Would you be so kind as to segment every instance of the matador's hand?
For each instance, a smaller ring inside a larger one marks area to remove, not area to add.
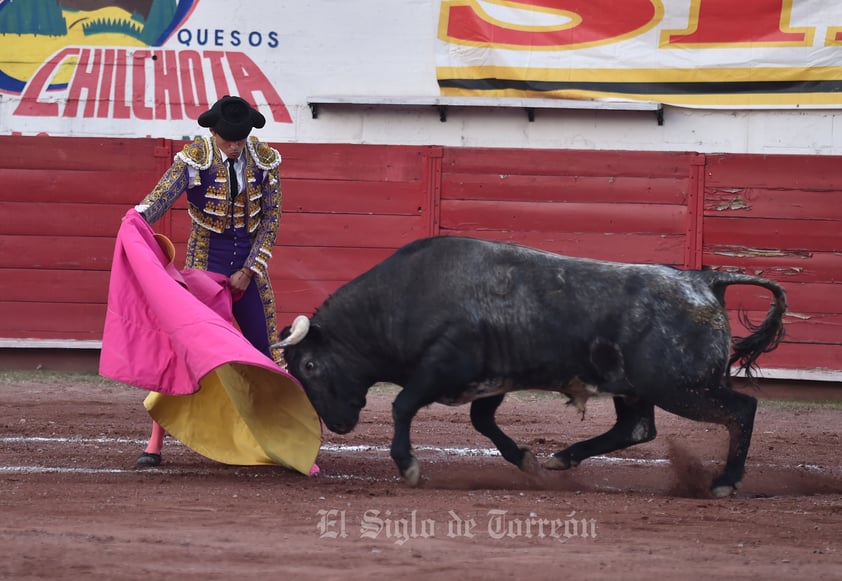
[[[245,292],[252,278],[253,274],[251,270],[244,267],[232,274],[229,280],[229,285],[233,293],[234,292]]]

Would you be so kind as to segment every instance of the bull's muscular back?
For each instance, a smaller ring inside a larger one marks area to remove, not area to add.
[[[336,292],[318,311],[315,318],[357,345],[366,361],[393,376],[375,378],[400,383],[404,372],[410,375],[423,365],[448,367],[458,360],[461,373],[473,374],[469,381],[498,382],[525,388],[563,385],[577,378],[596,383],[601,372],[593,367],[589,351],[596,340],[605,341],[626,354],[624,373],[634,382],[651,384],[659,375],[679,376],[686,370],[706,369],[721,375],[729,353],[730,337],[727,315],[701,273],[654,265],[635,265],[566,257],[516,245],[463,237],[440,236],[413,242]]]

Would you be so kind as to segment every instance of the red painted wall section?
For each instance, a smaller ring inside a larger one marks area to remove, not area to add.
[[[683,266],[686,237],[690,155],[682,153],[611,152],[540,150],[455,149],[445,150],[442,167],[441,233],[469,235],[515,242],[563,254],[627,262],[648,262]]]
[[[724,155],[704,156],[697,153],[537,150],[280,143],[284,214],[271,268],[282,324],[301,313],[310,314],[328,294],[411,240],[434,234],[461,234],[520,243],[564,254],[612,260],[729,269],[755,273],[780,281],[788,289],[791,313],[787,318],[788,338],[779,350],[764,357],[764,367],[842,371],[842,174],[842,160],[834,157]],[[114,240],[122,215],[150,190],[184,142],[162,140],[0,137],[0,177],[7,186],[0,191],[0,338],[100,340]],[[764,290],[734,286],[727,292],[735,334],[745,334],[736,316],[740,306],[757,322],[764,316],[770,299]],[[154,226],[174,240],[182,258],[189,225],[185,202],[180,200],[175,210]]]
[[[110,140],[2,137],[0,141],[0,179],[5,185],[0,191],[0,338],[47,338],[100,339],[103,324],[109,272],[115,238],[121,216],[155,184],[156,152],[162,142],[154,140]]]
[[[309,314],[336,288],[375,265],[406,243],[431,234],[427,168],[429,151],[422,147],[277,144],[283,158],[281,169],[284,213],[271,271],[281,313],[278,320],[291,322],[296,314]]]
[[[839,157],[746,155],[740,156],[708,156],[706,166],[704,215],[704,263],[710,267],[757,274],[778,281],[787,288],[790,314],[786,318],[788,335],[786,345],[764,357],[765,364],[791,368],[842,369],[842,228],[842,161]],[[767,293],[744,287],[728,291],[727,300],[743,303],[754,321],[761,320],[768,305]],[[735,333],[742,333],[742,326],[734,325]]]

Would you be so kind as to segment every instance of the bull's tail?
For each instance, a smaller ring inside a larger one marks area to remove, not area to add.
[[[733,353],[729,360],[726,375],[730,375],[732,366],[737,365],[738,370],[742,370],[746,378],[751,380],[756,369],[756,361],[761,355],[777,348],[785,334],[783,316],[787,309],[786,292],[780,285],[773,281],[759,277],[735,273],[723,273],[719,272],[714,274],[712,285],[715,292],[724,299],[725,288],[731,285],[738,284],[759,286],[768,290],[773,294],[774,300],[768,311],[766,318],[758,325],[752,324],[744,313],[740,312],[740,321],[753,332],[746,337],[734,338],[732,346]]]

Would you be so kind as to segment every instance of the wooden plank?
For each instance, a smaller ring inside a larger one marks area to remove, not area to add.
[[[667,177],[686,179],[689,175],[689,166],[693,154],[679,152],[613,151],[520,149],[471,148],[445,148],[442,166],[445,173],[474,173],[492,175],[500,173],[504,169],[507,174],[570,176],[587,176],[608,177],[615,176],[661,178]]]
[[[807,318],[788,316],[784,317],[786,335],[784,340],[787,345],[800,343],[813,344],[842,345],[842,314],[816,314]],[[729,310],[729,319],[731,323],[732,335],[736,337],[743,337],[748,335],[752,332],[742,325],[736,310]],[[767,311],[744,311],[754,325],[762,322],[766,318]]]
[[[285,320],[284,326],[290,324],[298,314],[312,315],[316,308],[321,305],[328,296],[348,281],[334,280],[292,280],[284,279],[276,281],[273,277],[273,287],[277,298],[278,318],[279,324]]]
[[[149,170],[136,170],[126,169],[119,171],[76,169],[72,170],[57,170],[0,168],[0,183],[14,184],[14,187],[0,188],[0,201],[18,202],[22,199],[21,192],[26,192],[25,198],[27,202],[51,204],[59,201],[65,203],[121,203],[132,207],[156,185],[159,176]]]
[[[1,167],[44,171],[48,167],[50,171],[75,170],[83,169],[91,171],[118,171],[130,168],[136,171],[145,166],[154,169],[157,163],[156,156],[172,159],[168,140],[142,138],[134,139],[125,138],[111,139],[74,137],[35,136],[23,138],[19,136],[0,136],[0,151],[5,152],[0,161]]]
[[[39,234],[44,232],[45,225],[49,225],[49,232],[56,237],[69,237],[86,236],[101,237],[116,236],[122,219],[128,209],[126,205],[72,203],[56,202],[49,204],[33,204],[23,202],[0,202],[0,232],[6,235],[26,236],[35,233]]]
[[[548,176],[495,174],[445,173],[442,177],[442,199],[484,200],[532,202],[603,203],[626,202],[644,204],[673,204],[686,205],[688,180],[673,177],[661,178],[586,176]]]
[[[419,216],[408,216],[333,214],[301,214],[289,213],[282,220],[277,242],[281,246],[328,246],[395,249],[414,240],[428,235],[428,222]]]
[[[842,221],[824,220],[806,220],[792,219],[784,220],[753,218],[706,217],[704,225],[704,238],[705,250],[724,247],[756,249],[822,251],[842,252],[842,237],[840,233]]]
[[[842,220],[842,206],[839,202],[842,191],[811,191],[798,189],[788,190],[750,187],[746,188],[708,189],[705,193],[705,216],[715,216],[741,218],[811,219],[822,220]]]
[[[165,220],[163,219],[152,226],[156,231],[160,231],[177,244],[184,244],[188,239],[192,223],[192,220],[189,215],[186,208],[186,199],[183,195],[179,202],[183,202],[182,207],[173,207],[164,218],[169,218],[168,227],[160,223]],[[285,217],[282,217],[281,228],[283,228]]]
[[[442,234],[467,236],[515,243],[568,256],[632,263],[653,263],[677,266],[682,264],[684,247],[683,242],[684,238],[679,236],[648,235],[644,234],[623,234],[503,231],[447,230]]]
[[[366,182],[343,180],[326,180],[283,178],[282,182],[283,202],[283,212],[308,212],[417,215],[424,213],[428,195],[418,182]]]
[[[842,156],[795,155],[735,154],[707,154],[706,159],[706,186],[711,188],[760,187],[778,189],[793,189],[838,191],[842,182]]]
[[[808,318],[789,316],[785,316],[786,341],[790,343],[808,343],[838,345],[842,345],[842,314],[834,313],[832,314],[811,314]],[[762,316],[751,319],[756,323],[763,320]]]
[[[643,233],[671,235],[684,234],[686,229],[686,208],[681,206],[630,204],[543,203],[458,200],[442,200],[440,224],[442,229],[467,230],[586,232]]]
[[[93,270],[110,270],[115,244],[115,237],[97,237],[81,236],[69,237],[14,235],[0,235],[0,268],[72,269]]]
[[[708,267],[737,272],[743,272],[777,280],[785,285],[792,283],[822,283],[838,281],[842,270],[842,256],[838,253],[821,252],[801,254],[795,253],[785,253],[781,255],[762,256],[718,249],[706,249],[704,256],[704,265]]]
[[[777,368],[810,371],[810,370],[837,371],[842,371],[842,346],[835,345],[798,343],[782,344],[777,350],[763,355],[760,359],[761,372],[759,377],[764,377],[762,369],[773,369]]]
[[[2,300],[0,304],[0,337],[13,338],[69,339],[88,340],[101,340],[106,308],[106,304],[82,304],[76,303],[32,302],[26,303]]]
[[[99,271],[40,269],[1,269],[3,276],[0,280],[0,294],[4,301],[17,301],[21,303],[40,302],[49,302],[58,304],[71,303],[106,303],[109,275],[109,271]]]
[[[281,181],[290,178],[331,180],[335,179],[365,182],[421,182],[424,174],[424,157],[430,148],[413,146],[340,144],[277,143],[271,145],[280,151],[283,160],[280,169]]]
[[[835,313],[840,311],[839,306],[842,302],[842,283],[797,283],[790,281],[780,281],[786,292],[789,311],[798,316],[805,316],[821,313]],[[771,304],[772,294],[760,287],[741,285],[732,285],[726,292],[726,303],[732,307],[741,306],[747,309],[760,311],[767,308]]]

